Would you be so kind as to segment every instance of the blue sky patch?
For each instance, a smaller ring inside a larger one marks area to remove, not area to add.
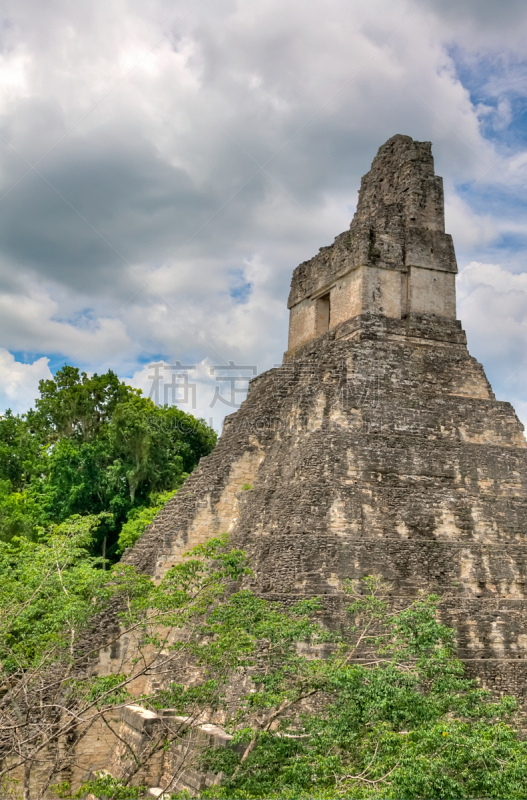
[[[238,268],[229,271],[230,282],[229,291],[230,297],[236,302],[242,304],[247,302],[252,291],[252,283],[246,280],[244,270]]]

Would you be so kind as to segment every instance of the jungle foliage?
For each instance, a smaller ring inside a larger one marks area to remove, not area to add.
[[[230,748],[211,749],[202,756],[202,768],[224,772],[222,787],[200,793],[202,797],[217,798],[416,798],[527,798],[527,743],[517,730],[521,720],[514,697],[495,698],[465,676],[463,664],[455,657],[455,633],[437,620],[437,596],[421,596],[405,608],[393,609],[389,587],[371,576],[361,583],[348,584],[350,628],[341,635],[334,635],[330,652],[308,654],[293,647],[286,622],[276,620],[260,639],[274,656],[254,657],[253,688],[229,720],[229,730],[235,735]],[[269,608],[250,614],[262,603],[251,596],[231,599],[244,605],[242,630],[258,640],[256,620],[268,616]],[[312,646],[323,641],[324,631],[313,621],[304,628]],[[214,613],[232,626],[231,612],[226,608]],[[293,610],[293,614],[307,613],[308,607]]]
[[[0,632],[0,753],[4,766],[0,780],[8,781],[14,768],[24,768],[26,798],[34,769],[46,764],[47,783],[41,797],[54,786],[61,797],[72,797],[66,782],[59,780],[76,756],[64,743],[78,742],[98,720],[117,733],[119,715],[103,713],[134,701],[152,710],[171,709],[146,744],[119,764],[124,773],[119,781],[102,775],[80,789],[109,798],[141,797],[142,792],[135,777],[160,750],[167,752],[205,719],[219,719],[232,738],[228,747],[191,749],[188,762],[175,769],[168,792],[178,797],[178,776],[188,767],[223,773],[221,784],[200,792],[202,798],[470,798],[527,798],[527,744],[520,732],[523,718],[513,697],[494,698],[466,676],[455,654],[454,632],[437,621],[437,597],[420,596],[404,608],[392,606],[390,588],[374,577],[347,586],[349,625],[335,632],[320,623],[321,607],[317,599],[301,601],[287,610],[254,594],[239,582],[251,577],[247,558],[223,537],[200,546],[170,570],[159,584],[120,563],[103,572],[91,554],[90,540],[100,520],[78,516],[52,530],[42,543],[21,539],[0,546],[0,603],[5,611]],[[115,675],[83,676],[86,636],[101,615],[110,613],[120,626],[111,630],[112,641],[136,639],[136,658]],[[170,683],[137,697],[130,692],[134,678],[171,675]]]
[[[34,541],[51,525],[63,523],[73,515],[102,515],[93,540],[94,553],[115,559],[122,550],[133,543],[171,492],[177,490],[202,457],[211,451],[216,441],[216,433],[203,422],[174,407],[158,407],[138,390],[126,385],[111,371],[90,377],[71,366],[63,366],[52,380],[39,382],[40,395],[33,408],[25,415],[17,416],[8,411],[0,420],[0,541],[8,542],[17,535]],[[119,542],[120,529],[128,523],[123,541]]]

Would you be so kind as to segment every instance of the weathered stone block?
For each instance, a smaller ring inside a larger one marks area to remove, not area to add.
[[[423,313],[455,319],[455,289],[454,278],[457,268],[452,238],[444,232],[443,191],[441,178],[435,176],[430,143],[414,142],[410,137],[395,136],[380,148],[370,171],[362,180],[357,210],[348,232],[338,236],[332,246],[322,248],[317,256],[299,266],[294,272],[288,305],[290,309],[289,351],[293,351],[306,342],[347,319],[366,312],[382,314],[391,318],[401,319],[410,313]],[[317,321],[321,294],[325,297],[328,306],[327,321],[323,330]]]

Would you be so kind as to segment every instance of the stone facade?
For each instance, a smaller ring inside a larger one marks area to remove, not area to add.
[[[294,271],[288,305],[290,312],[289,350],[293,351],[299,346],[346,320],[366,312],[378,313],[399,320],[410,313],[429,314],[455,319],[455,276],[457,268],[452,239],[444,230],[444,207],[442,179],[435,175],[430,143],[415,142],[409,137],[399,135],[390,139],[379,151],[368,174],[362,178],[357,209],[349,231],[338,236],[332,246],[321,248],[318,255]]]
[[[442,595],[441,614],[458,631],[459,653],[471,672],[492,688],[526,698],[527,616],[527,451],[522,426],[510,404],[496,401],[481,365],[469,355],[462,326],[455,318],[455,257],[451,238],[444,231],[442,182],[434,173],[430,145],[397,135],[381,147],[370,172],[363,178],[357,210],[349,231],[337,236],[335,243],[295,270],[289,301],[291,312],[290,343],[282,365],[254,379],[241,410],[227,419],[220,442],[167,505],[124,560],[159,578],[190,547],[226,530],[250,554],[255,572],[254,589],[263,596],[287,604],[306,596],[321,596],[328,625],[339,625],[342,606],[342,580],[377,572],[393,584],[394,602],[402,602],[422,589]]]

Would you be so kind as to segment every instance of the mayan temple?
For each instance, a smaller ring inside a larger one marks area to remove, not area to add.
[[[255,575],[254,590],[269,599],[288,602],[311,595],[321,596],[329,625],[339,621],[343,579],[379,573],[393,584],[394,597],[407,598],[423,589],[441,594],[443,619],[458,630],[459,652],[470,672],[494,689],[510,691],[525,699],[527,532],[527,452],[522,426],[510,404],[496,400],[481,365],[468,353],[465,334],[456,316],[455,279],[457,268],[452,238],[444,231],[443,179],[435,175],[430,143],[397,134],[381,147],[361,185],[357,209],[349,230],[294,271],[288,305],[290,310],[289,344],[282,365],[254,379],[242,408],[228,418],[218,444],[124,559],[147,573],[161,576],[188,548],[226,530],[250,554]]]
[[[393,587],[393,602],[402,604],[421,590],[440,594],[442,619],[457,629],[459,654],[470,673],[495,692],[510,692],[526,703],[527,447],[521,424],[510,404],[496,400],[481,365],[468,353],[465,335],[456,317],[455,280],[457,268],[452,238],[445,233],[442,179],[435,175],[430,144],[397,134],[380,148],[369,173],[362,179],[357,209],[349,230],[294,271],[289,299],[289,341],[282,365],[252,380],[246,402],[228,418],[217,447],[198,467],[122,560],[159,579],[193,546],[228,530],[234,544],[248,551],[254,573],[251,586],[261,596],[287,605],[307,596],[321,597],[325,623],[338,627],[343,613],[343,581],[381,574]],[[133,704],[121,709],[117,742],[100,721],[78,740],[72,780],[77,785],[95,770],[108,769],[116,778],[127,773],[127,747],[145,748],[163,715]],[[176,747],[175,755],[157,761],[133,779],[152,787],[166,786],[183,763]],[[103,645],[93,663],[96,673],[119,672],[124,659],[133,657],[134,643],[124,643],[124,648]],[[180,775],[178,787],[198,791],[218,778],[188,769]],[[199,726],[198,734],[225,744],[226,732],[209,723]],[[153,681],[138,687],[137,695],[157,690]],[[116,623],[103,619],[103,629]]]

